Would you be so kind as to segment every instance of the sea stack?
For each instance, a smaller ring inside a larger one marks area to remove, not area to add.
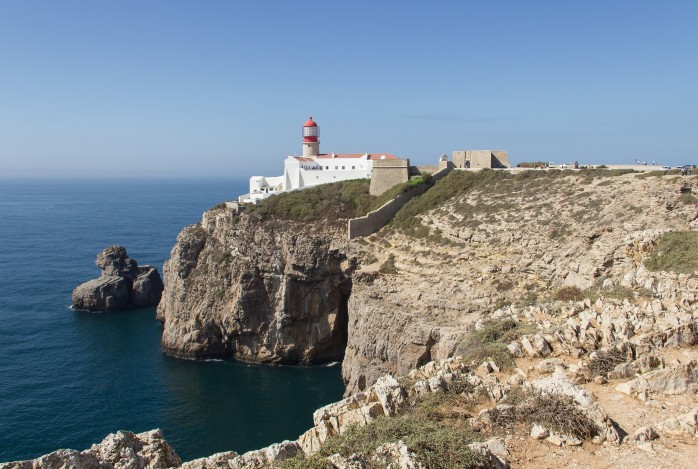
[[[126,250],[123,246],[114,245],[105,249],[97,255],[96,264],[102,271],[101,277],[88,281],[76,287],[72,294],[72,303],[74,309],[94,311],[115,311],[134,308],[154,307],[158,305],[164,287],[158,270],[154,267],[149,265],[139,266],[135,260],[128,257]]]

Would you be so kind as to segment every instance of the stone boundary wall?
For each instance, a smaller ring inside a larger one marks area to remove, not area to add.
[[[350,240],[359,237],[368,236],[376,232],[386,225],[405,204],[413,198],[422,194],[437,182],[448,174],[453,168],[444,168],[433,175],[430,184],[416,187],[405,192],[399,195],[379,208],[362,217],[351,219],[348,222],[348,236]]]

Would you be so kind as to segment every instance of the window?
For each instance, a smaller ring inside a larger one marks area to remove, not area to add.
[[[355,166],[352,166],[352,170],[356,169],[355,168]]]
[[[342,170],[346,169],[345,168],[345,166],[342,166]]]
[[[339,169],[338,168],[338,166],[335,166],[335,170]]]

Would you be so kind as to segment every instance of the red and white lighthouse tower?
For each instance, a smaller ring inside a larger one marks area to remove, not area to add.
[[[319,155],[319,127],[313,120],[311,115],[303,127],[303,141],[302,145],[303,149],[303,157],[315,157]]]

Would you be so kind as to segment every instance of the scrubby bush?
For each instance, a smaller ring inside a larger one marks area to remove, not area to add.
[[[563,434],[573,436],[580,439],[589,439],[596,435],[599,431],[592,419],[583,412],[571,397],[530,391],[519,405],[511,407],[502,407],[489,410],[489,414],[494,427],[509,428],[522,424],[529,426],[535,423],[543,426],[550,430]]]
[[[471,430],[421,418],[411,415],[390,418],[381,417],[365,426],[350,426],[346,432],[329,438],[323,445],[320,451],[321,455],[328,456],[337,453],[345,457],[358,453],[369,455],[374,454],[376,448],[382,444],[402,440],[426,468],[434,469],[445,468],[469,468],[482,467],[484,460],[466,446],[475,440],[474,434]]]
[[[698,231],[677,231],[663,234],[659,239],[656,246],[651,254],[644,262],[645,267],[651,271],[670,271],[687,274],[694,274],[698,268]]]
[[[456,348],[455,355],[462,355],[465,360],[478,364],[487,359],[491,359],[501,369],[512,369],[516,363],[507,349],[506,345],[524,335],[533,332],[533,326],[515,321],[510,319],[496,320],[486,322],[480,330],[474,330],[466,335]]]
[[[287,192],[272,196],[253,205],[248,205],[247,212],[252,215],[264,219],[271,218],[304,222],[324,220],[334,222],[365,215],[377,198],[369,194],[369,179],[358,179],[317,186],[298,191]]]
[[[592,377],[599,376],[604,376],[604,377],[618,365],[628,361],[628,357],[626,353],[615,348],[604,351],[598,351],[590,361],[588,367]]]
[[[532,162],[524,162],[517,164],[517,167],[522,168],[535,168],[546,167],[548,166],[548,162],[539,161],[536,161]]]
[[[554,295],[554,299],[560,301],[579,301],[585,299],[584,292],[580,288],[573,286],[568,286],[559,289]]]

